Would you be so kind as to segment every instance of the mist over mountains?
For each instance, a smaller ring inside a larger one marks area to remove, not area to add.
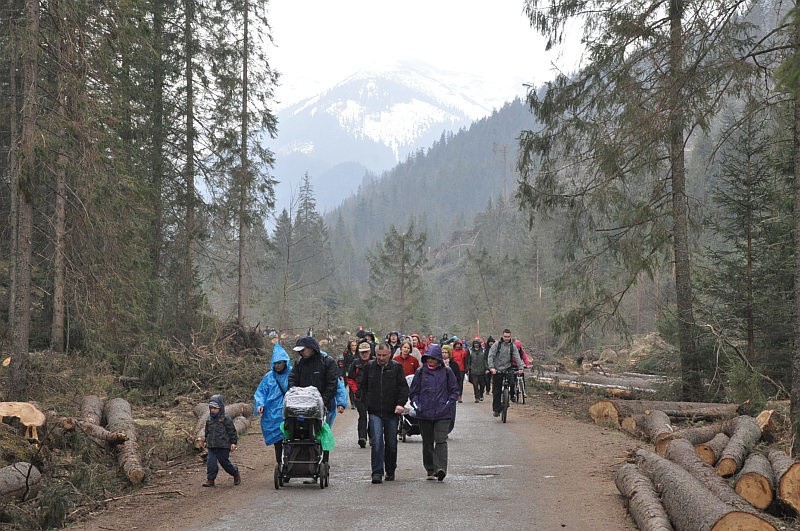
[[[411,155],[430,147],[447,132],[457,132],[494,111],[493,103],[480,101],[470,94],[470,80],[462,77],[452,77],[420,67],[405,67],[398,70],[355,74],[323,93],[278,111],[279,134],[272,147],[276,155],[274,174],[280,182],[276,188],[278,211],[290,207],[302,177],[307,171],[316,194],[321,212],[329,211],[357,191],[364,182],[404,161]]]

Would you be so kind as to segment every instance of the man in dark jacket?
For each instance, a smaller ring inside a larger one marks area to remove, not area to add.
[[[423,457],[423,465],[427,473],[427,479],[443,481],[447,473],[448,456],[447,439],[451,421],[454,417],[459,390],[457,379],[449,367],[444,366],[441,345],[431,343],[422,358],[422,365],[417,371],[412,381],[409,392],[411,402],[418,420],[423,441],[422,449]]]
[[[312,336],[305,336],[298,339],[293,350],[300,354],[300,358],[291,370],[288,381],[289,388],[296,387],[316,387],[323,399],[323,403],[328,407],[332,404],[338,388],[339,369],[332,357],[322,354],[318,343]],[[328,462],[329,452],[323,451],[323,462]]]
[[[399,417],[404,411],[404,407],[408,397],[408,387],[402,366],[391,359],[392,353],[389,344],[380,344],[376,351],[376,359],[370,362],[362,373],[359,385],[359,392],[368,410],[371,451],[372,484],[382,483],[384,472],[386,481],[394,481],[397,462],[397,436]]]

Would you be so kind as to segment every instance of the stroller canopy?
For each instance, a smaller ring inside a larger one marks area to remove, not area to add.
[[[283,412],[284,418],[295,417],[300,417],[318,419],[323,419],[325,414],[325,410],[322,398],[317,388],[312,386],[307,387],[293,387],[288,390],[284,397],[284,401]]]

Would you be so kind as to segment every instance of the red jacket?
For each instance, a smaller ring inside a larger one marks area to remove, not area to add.
[[[466,371],[466,359],[469,354],[468,350],[463,348],[463,344],[462,347],[458,349],[454,348],[452,350],[451,359],[456,362],[462,374]]]
[[[419,362],[414,356],[410,355],[405,359],[403,359],[401,354],[399,354],[393,358],[394,361],[400,364],[403,368],[405,376],[413,375],[420,366]]]

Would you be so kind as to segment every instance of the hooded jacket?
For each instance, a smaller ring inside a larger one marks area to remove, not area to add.
[[[488,370],[487,359],[487,353],[482,347],[480,341],[474,340],[467,359],[468,369],[472,375],[483,375]]]
[[[453,342],[453,346],[451,354],[451,360],[455,362],[458,366],[462,375],[467,369],[466,359],[469,353],[460,340],[456,340]]]
[[[226,415],[224,397],[218,394],[212,396],[209,400],[219,404],[220,410],[216,417],[211,416],[206,420],[205,431],[205,435],[206,447],[210,449],[229,449],[231,445],[238,443],[238,435],[234,424],[231,418]]]
[[[257,414],[258,407],[263,407],[261,422],[262,435],[266,444],[270,445],[282,440],[283,436],[279,426],[283,420],[283,401],[285,393],[289,387],[288,379],[292,368],[290,359],[284,348],[277,343],[273,349],[271,365],[272,369],[263,378],[254,395],[254,414]],[[275,372],[275,364],[281,361],[287,362],[286,369],[281,373]]]
[[[443,359],[441,353],[441,346],[437,344],[430,344],[422,358],[422,365],[415,374],[409,390],[409,398],[416,411],[416,418],[424,420],[437,420],[454,418],[456,404],[459,394],[459,385],[453,371],[443,365]],[[427,363],[428,358],[438,359],[439,364],[435,369],[431,369]]]
[[[322,354],[318,344],[312,337],[300,338],[307,341],[308,345],[315,353],[309,358],[300,357],[289,374],[289,388],[297,386],[302,387],[315,386],[318,390],[326,407],[330,406],[336,394],[338,384],[339,370],[336,362],[332,357]]]

